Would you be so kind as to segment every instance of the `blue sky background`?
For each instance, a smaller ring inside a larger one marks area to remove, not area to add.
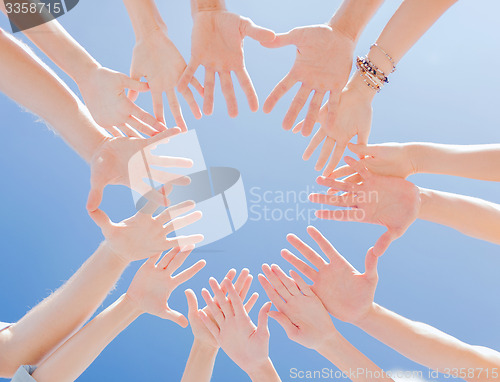
[[[0,121],[4,143],[0,156],[3,179],[0,192],[3,203],[0,226],[3,245],[0,270],[0,320],[13,322],[67,280],[97,247],[102,239],[100,232],[87,215],[85,206],[89,185],[89,170],[85,162],[33,116],[23,111],[4,95],[0,95]],[[376,97],[371,142],[420,141],[465,144],[499,142],[498,97],[500,78],[497,67],[500,60],[498,26],[499,2],[492,0],[459,2],[429,31],[401,62],[389,85]],[[380,281],[376,297],[377,302],[409,318],[426,322],[467,342],[500,349],[499,247],[464,236],[446,227],[419,221],[410,228],[404,237],[395,242],[380,261]],[[281,122],[294,93],[288,94],[270,115],[250,112],[242,91],[237,88],[240,111],[238,119],[230,119],[218,84],[214,115],[196,122],[182,99],[188,126],[197,131],[208,165],[235,167],[241,171],[251,207],[250,188],[259,186],[262,191],[300,191],[315,185],[314,161],[304,162],[300,157],[309,140],[282,130]],[[179,381],[193,340],[191,332],[153,316],[142,316],[109,346],[79,380],[94,381],[105,378],[122,381]],[[209,265],[186,285],[199,293],[211,276],[222,277],[230,267],[248,267],[256,277],[263,262],[275,262],[289,270],[279,253],[287,244],[285,237],[290,231],[305,238],[307,221],[250,221],[236,234],[195,251],[188,263],[204,257]],[[120,0],[86,0],[62,18],[61,22],[84,47],[105,66],[128,74],[134,42],[134,35],[124,6]],[[325,22],[340,4],[340,0],[332,1],[244,1],[228,0],[228,8],[278,32],[284,32],[294,27]],[[262,104],[273,87],[291,68],[295,55],[294,46],[270,51],[249,39],[245,42],[246,63]],[[365,252],[384,230],[376,226],[328,221],[314,223],[353,265],[362,270]],[[283,381],[290,381],[289,368],[316,369],[332,366],[319,355],[288,340],[282,328],[271,319],[271,356]],[[339,331],[383,369],[426,370],[350,325],[338,322]],[[441,176],[418,175],[410,179],[421,186],[480,197],[500,203],[499,184]],[[189,60],[191,25],[189,2],[157,1],[170,35],[185,58]],[[134,213],[130,193],[121,187],[108,187],[103,207],[116,221]],[[364,55],[400,2],[388,0],[365,30],[355,54]],[[246,380],[244,373],[221,351],[217,359],[213,380],[218,382]],[[133,264],[126,271],[115,290],[104,303],[104,308],[125,292],[139,264]],[[183,288],[179,288],[170,299],[171,306],[187,314]],[[142,95],[138,104],[152,112],[149,95]],[[251,289],[262,294],[257,307],[266,301],[263,291],[257,281]],[[267,208],[296,208],[293,203],[285,205],[274,203]],[[1,18],[0,26],[10,31],[7,19]],[[67,76],[60,74],[76,92],[76,87]],[[313,205],[302,203],[298,208],[315,209]],[[256,320],[257,308],[251,315]]]

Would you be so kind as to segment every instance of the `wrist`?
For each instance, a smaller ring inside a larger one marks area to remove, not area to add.
[[[127,292],[120,297],[120,304],[122,304],[125,308],[128,313],[135,319],[139,317],[141,315],[145,313],[141,308],[137,302],[131,298],[130,297]]]
[[[366,325],[368,323],[373,319],[373,317],[377,315],[380,309],[380,306],[374,302],[372,302],[372,303],[363,315],[354,320],[353,319],[350,323],[354,325],[363,330],[363,329]]]
[[[324,340],[313,350],[315,350],[320,354],[325,355],[325,354],[333,349],[335,350],[338,348],[339,342],[339,341],[342,337],[338,331],[334,328],[334,330],[330,331],[326,336],[325,334]]]
[[[376,90],[367,85],[359,74],[359,70],[356,70],[350,79],[346,86],[347,90],[355,92],[361,96],[366,102],[371,103],[377,93]]]
[[[114,265],[124,268],[125,268],[129,265],[130,261],[129,262],[128,257],[114,250],[110,242],[106,240],[101,243],[101,247],[104,251],[105,255],[114,263]]]
[[[331,20],[327,24],[328,26],[356,44],[359,37],[360,33],[357,29],[352,27],[352,23],[346,22],[340,17],[333,16]]]
[[[412,174],[422,173],[423,158],[426,158],[422,154],[423,148],[424,150],[424,145],[420,143],[407,143],[403,145],[405,153],[407,159],[412,169]]]
[[[253,382],[273,381],[277,374],[271,359],[268,357],[261,362],[257,363],[250,368],[245,371]]]
[[[74,70],[69,74],[78,87],[80,87],[83,81],[87,81],[93,75],[102,67],[97,61],[91,58],[78,66],[74,66]]]
[[[213,355],[217,354],[219,349],[219,346],[215,345],[215,347],[213,344],[199,340],[199,339],[195,338],[193,342],[193,347],[192,345],[193,350],[201,352],[202,354]]]
[[[419,192],[420,202],[420,207],[418,215],[418,219],[425,220],[429,220],[427,217],[427,213],[431,208],[433,191],[431,190],[420,187],[417,187]]]
[[[192,0],[192,15],[194,15],[199,12],[208,11],[226,11],[225,0]]]

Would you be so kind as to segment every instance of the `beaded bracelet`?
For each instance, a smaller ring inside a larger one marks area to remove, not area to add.
[[[396,69],[396,64],[392,57],[383,49],[376,43],[375,43],[370,46],[370,50],[374,47],[378,48],[385,56],[390,62],[392,65],[392,69],[391,73],[393,73]]]
[[[388,84],[388,79],[386,75],[373,64],[370,60],[366,58],[357,57],[356,64],[360,76],[366,84],[377,92],[379,92],[386,82]]]

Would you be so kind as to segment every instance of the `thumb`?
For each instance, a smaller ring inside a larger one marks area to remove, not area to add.
[[[273,31],[263,27],[257,26],[252,20],[248,19],[244,19],[244,34],[249,37],[253,39],[262,43],[269,42],[273,41],[275,39],[276,35]]]
[[[102,201],[102,197],[105,185],[99,182],[92,182],[91,180],[91,189],[88,197],[86,209],[90,212],[97,210]]]
[[[371,151],[369,147],[365,144],[359,143],[355,144],[351,142],[348,145],[349,150],[356,154],[361,158],[365,157],[366,156],[371,156]],[[358,139],[359,141],[359,137],[358,135]]]
[[[179,312],[175,311],[176,310],[167,309],[161,318],[167,319],[170,320],[184,328],[188,327],[188,321],[186,317]]]
[[[268,333],[268,314],[272,306],[272,302],[269,301],[264,304],[259,312],[258,319],[257,331],[263,333]]]
[[[188,288],[185,292],[186,297],[188,305],[189,313],[194,313],[198,311],[198,303],[196,295],[193,290],[189,289]]]
[[[395,239],[395,238],[391,231],[387,230],[389,231],[386,232],[378,239],[373,248],[373,254],[378,257],[383,255],[390,245]]]
[[[112,224],[111,220],[105,212],[99,209],[97,209],[93,211],[89,211],[89,215],[96,224],[102,229],[104,229]]]
[[[268,48],[280,48],[288,45],[292,45],[295,44],[294,34],[294,30],[282,34],[278,34],[274,35],[276,36],[274,40],[268,41],[261,41],[261,45]]]
[[[374,254],[374,249],[373,247],[368,250],[365,260],[365,273],[368,278],[373,279],[374,279],[378,278],[378,273],[377,268],[378,262],[378,258],[379,257]]]
[[[139,81],[131,78],[124,74],[122,74],[122,83],[124,87],[137,92],[145,92],[149,90],[149,86],[148,83]]]

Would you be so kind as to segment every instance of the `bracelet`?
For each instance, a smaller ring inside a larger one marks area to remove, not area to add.
[[[392,57],[376,43],[375,43],[370,46],[370,50],[374,47],[378,48],[386,57],[390,62],[392,65],[392,69],[391,73],[393,73],[396,69],[396,64]]]
[[[378,93],[384,85],[386,83],[388,83],[388,79],[386,75],[367,58],[357,57],[356,64],[358,71],[360,76],[367,85]]]

